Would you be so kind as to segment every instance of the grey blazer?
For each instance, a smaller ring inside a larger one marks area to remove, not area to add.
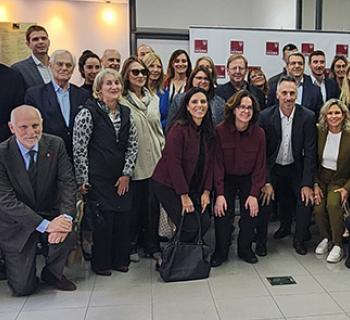
[[[22,76],[24,80],[26,89],[35,86],[45,84],[37,67],[32,57],[33,56],[31,56],[26,59],[18,62],[12,65],[11,67],[19,72]]]
[[[18,147],[14,135],[0,144],[0,248],[6,249],[6,251],[19,252],[23,249],[30,236],[42,221],[44,217],[49,218],[64,214],[74,215],[75,211],[76,187],[72,165],[67,155],[62,139],[48,134],[43,134],[39,144],[39,148],[37,162],[38,170],[37,175],[36,198],[26,170],[23,159]]]

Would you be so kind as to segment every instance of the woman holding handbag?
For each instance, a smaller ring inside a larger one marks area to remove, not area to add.
[[[202,235],[206,233],[210,225],[208,206],[210,202],[210,193],[212,186],[213,163],[215,144],[215,135],[210,112],[207,93],[204,89],[195,87],[189,90],[185,96],[172,125],[169,129],[164,150],[152,176],[152,190],[178,229],[183,213],[185,217],[181,235],[181,242],[194,242],[198,235],[198,223],[196,214],[200,213],[200,220]]]
[[[111,269],[122,272],[127,272],[129,263],[129,224],[132,201],[129,189],[130,179],[134,171],[138,148],[136,128],[129,109],[122,106],[118,102],[123,90],[123,83],[120,75],[116,70],[106,68],[102,70],[95,78],[93,86],[93,94],[95,99],[89,99],[77,115],[75,119],[73,134],[73,146],[74,163],[77,181],[81,194],[88,194],[89,208],[93,201],[96,205],[93,210],[99,210],[104,222],[99,224],[99,228],[93,232],[93,244],[91,265],[92,269],[96,274],[104,276],[111,276]]]

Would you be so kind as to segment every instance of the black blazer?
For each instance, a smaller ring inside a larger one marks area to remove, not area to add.
[[[311,110],[315,113],[317,119],[320,112],[319,111],[323,103],[322,96],[319,87],[313,84],[310,76],[304,74],[303,85],[303,92],[302,101],[301,105]],[[278,80],[269,89],[267,97],[267,102],[266,104],[268,107],[279,103],[278,102],[276,95]]]
[[[10,119],[10,114],[13,109],[19,105],[23,104],[24,100],[24,93],[25,93],[23,80],[20,74],[16,71],[0,63],[0,129],[0,143],[10,137],[11,133],[8,127],[8,122]]]
[[[70,117],[69,126],[67,127],[55,92],[52,83],[50,83],[43,85],[30,88],[26,91],[25,99],[25,103],[33,106],[39,109],[43,118],[43,122],[44,132],[58,136],[64,140],[68,154],[72,159],[72,135],[74,119],[80,107],[85,103],[89,96],[89,93],[84,89],[78,87],[70,83]]]
[[[37,175],[36,198],[20,152],[14,136],[0,144],[0,246],[10,251],[19,252],[21,251],[31,234],[43,220],[42,216],[49,217],[54,217],[60,214],[65,214],[74,215],[75,211],[76,191],[76,185],[73,173],[72,165],[69,160],[62,139],[49,135],[43,134],[39,144],[37,163],[38,170]]]
[[[292,150],[294,161],[296,168],[296,175],[300,176],[302,186],[313,186],[316,167],[316,133],[315,116],[311,111],[299,105],[295,105],[295,110],[292,127]],[[268,181],[271,177],[271,171],[275,164],[282,138],[281,120],[279,107],[277,104],[262,111],[259,116],[259,125],[264,129],[266,138],[267,170]]]
[[[340,95],[340,89],[337,82],[333,79],[327,78],[325,78],[326,96],[326,100],[328,100],[332,98],[339,99]]]
[[[218,86],[215,91],[216,95],[220,96],[222,98],[227,102],[231,96],[235,94],[237,91],[233,86],[231,82],[229,80],[227,83]],[[265,103],[265,96],[264,94],[261,90],[256,87],[245,82],[245,86],[246,90],[250,92],[257,100],[258,103],[261,110],[265,108],[266,104]]]

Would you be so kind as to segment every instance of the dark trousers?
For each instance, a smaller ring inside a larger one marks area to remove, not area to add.
[[[133,194],[133,203],[131,212],[130,231],[130,250],[133,252],[137,251],[137,247],[145,247],[146,227],[148,223],[149,207],[149,179],[131,181],[131,186]]]
[[[151,181],[151,185],[154,193],[161,204],[167,213],[170,218],[178,229],[181,219],[182,206],[180,196],[171,188],[159,183],[155,181]],[[185,216],[180,239],[184,242],[192,242],[196,241],[198,234],[199,229],[198,221],[194,213],[189,213],[185,215]],[[209,208],[202,214],[200,214],[200,220],[201,226],[202,236],[206,233],[210,226]],[[197,212],[201,212],[200,203],[200,195],[190,194],[190,197],[194,205]]]
[[[256,230],[256,246],[262,245],[266,245],[267,241],[268,228],[268,224],[270,219],[271,213],[273,213],[276,201],[272,201],[269,205],[266,205],[262,206],[259,202],[259,212],[257,217]]]
[[[93,232],[93,241],[91,265],[93,270],[99,271],[112,269],[112,267],[120,267],[129,265],[129,255],[130,247],[129,230],[130,212],[102,211],[102,216],[104,217],[105,223],[103,228],[97,232]]]
[[[130,232],[131,250],[132,252],[136,251],[138,247],[144,248],[145,252],[151,254],[160,251],[160,245],[158,237],[159,219],[160,207],[158,199],[152,191],[150,185],[151,179],[144,179],[146,180],[134,181],[131,184],[133,191],[133,206],[131,215]]]
[[[5,248],[3,251],[5,260],[8,283],[14,294],[16,296],[30,295],[37,289],[39,282],[38,278],[36,276],[36,254],[37,244],[39,241],[40,232],[35,231],[31,235],[21,252],[7,252]],[[70,233],[62,244],[49,244],[48,249],[45,268],[47,269],[59,279],[62,277],[64,267],[68,256],[74,246],[76,241],[76,237],[74,233]],[[42,238],[46,237],[47,242],[47,235],[45,234],[40,237]]]
[[[296,170],[294,164],[283,166],[275,165],[272,171],[272,183],[276,194],[280,215],[280,224],[282,228],[291,229],[293,213],[295,207],[295,212],[296,222],[294,240],[301,242],[307,237],[311,216],[311,205],[305,206],[301,199],[301,178],[296,174]]]
[[[214,255],[219,259],[225,260],[227,259],[231,242],[232,222],[232,216],[228,213],[234,209],[236,195],[239,194],[240,206],[239,233],[237,242],[238,248],[238,253],[243,255],[251,250],[251,246],[254,236],[254,229],[256,226],[256,218],[252,218],[244,205],[247,198],[250,194],[251,182],[251,175],[243,176],[225,176],[224,186],[225,192],[225,198],[227,202],[227,211],[224,217],[215,217],[215,236],[216,242]]]

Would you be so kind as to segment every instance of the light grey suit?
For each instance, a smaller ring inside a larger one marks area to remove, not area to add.
[[[26,59],[20,61],[12,65],[11,67],[21,73],[25,83],[26,89],[31,87],[45,84],[43,79],[32,57],[33,56],[31,56]]]
[[[76,186],[72,166],[67,155],[62,139],[44,133],[39,143],[39,148],[37,160],[37,172],[36,197],[14,136],[0,144],[0,248],[4,251],[8,282],[15,295],[24,295],[31,294],[37,287],[37,279],[35,273],[35,263],[36,245],[40,239],[48,236],[35,230],[44,218],[50,220],[60,214],[68,214],[73,215],[75,210],[75,199]],[[66,259],[74,243],[74,237],[70,234],[63,243],[49,246],[46,266],[56,277],[61,278]]]

